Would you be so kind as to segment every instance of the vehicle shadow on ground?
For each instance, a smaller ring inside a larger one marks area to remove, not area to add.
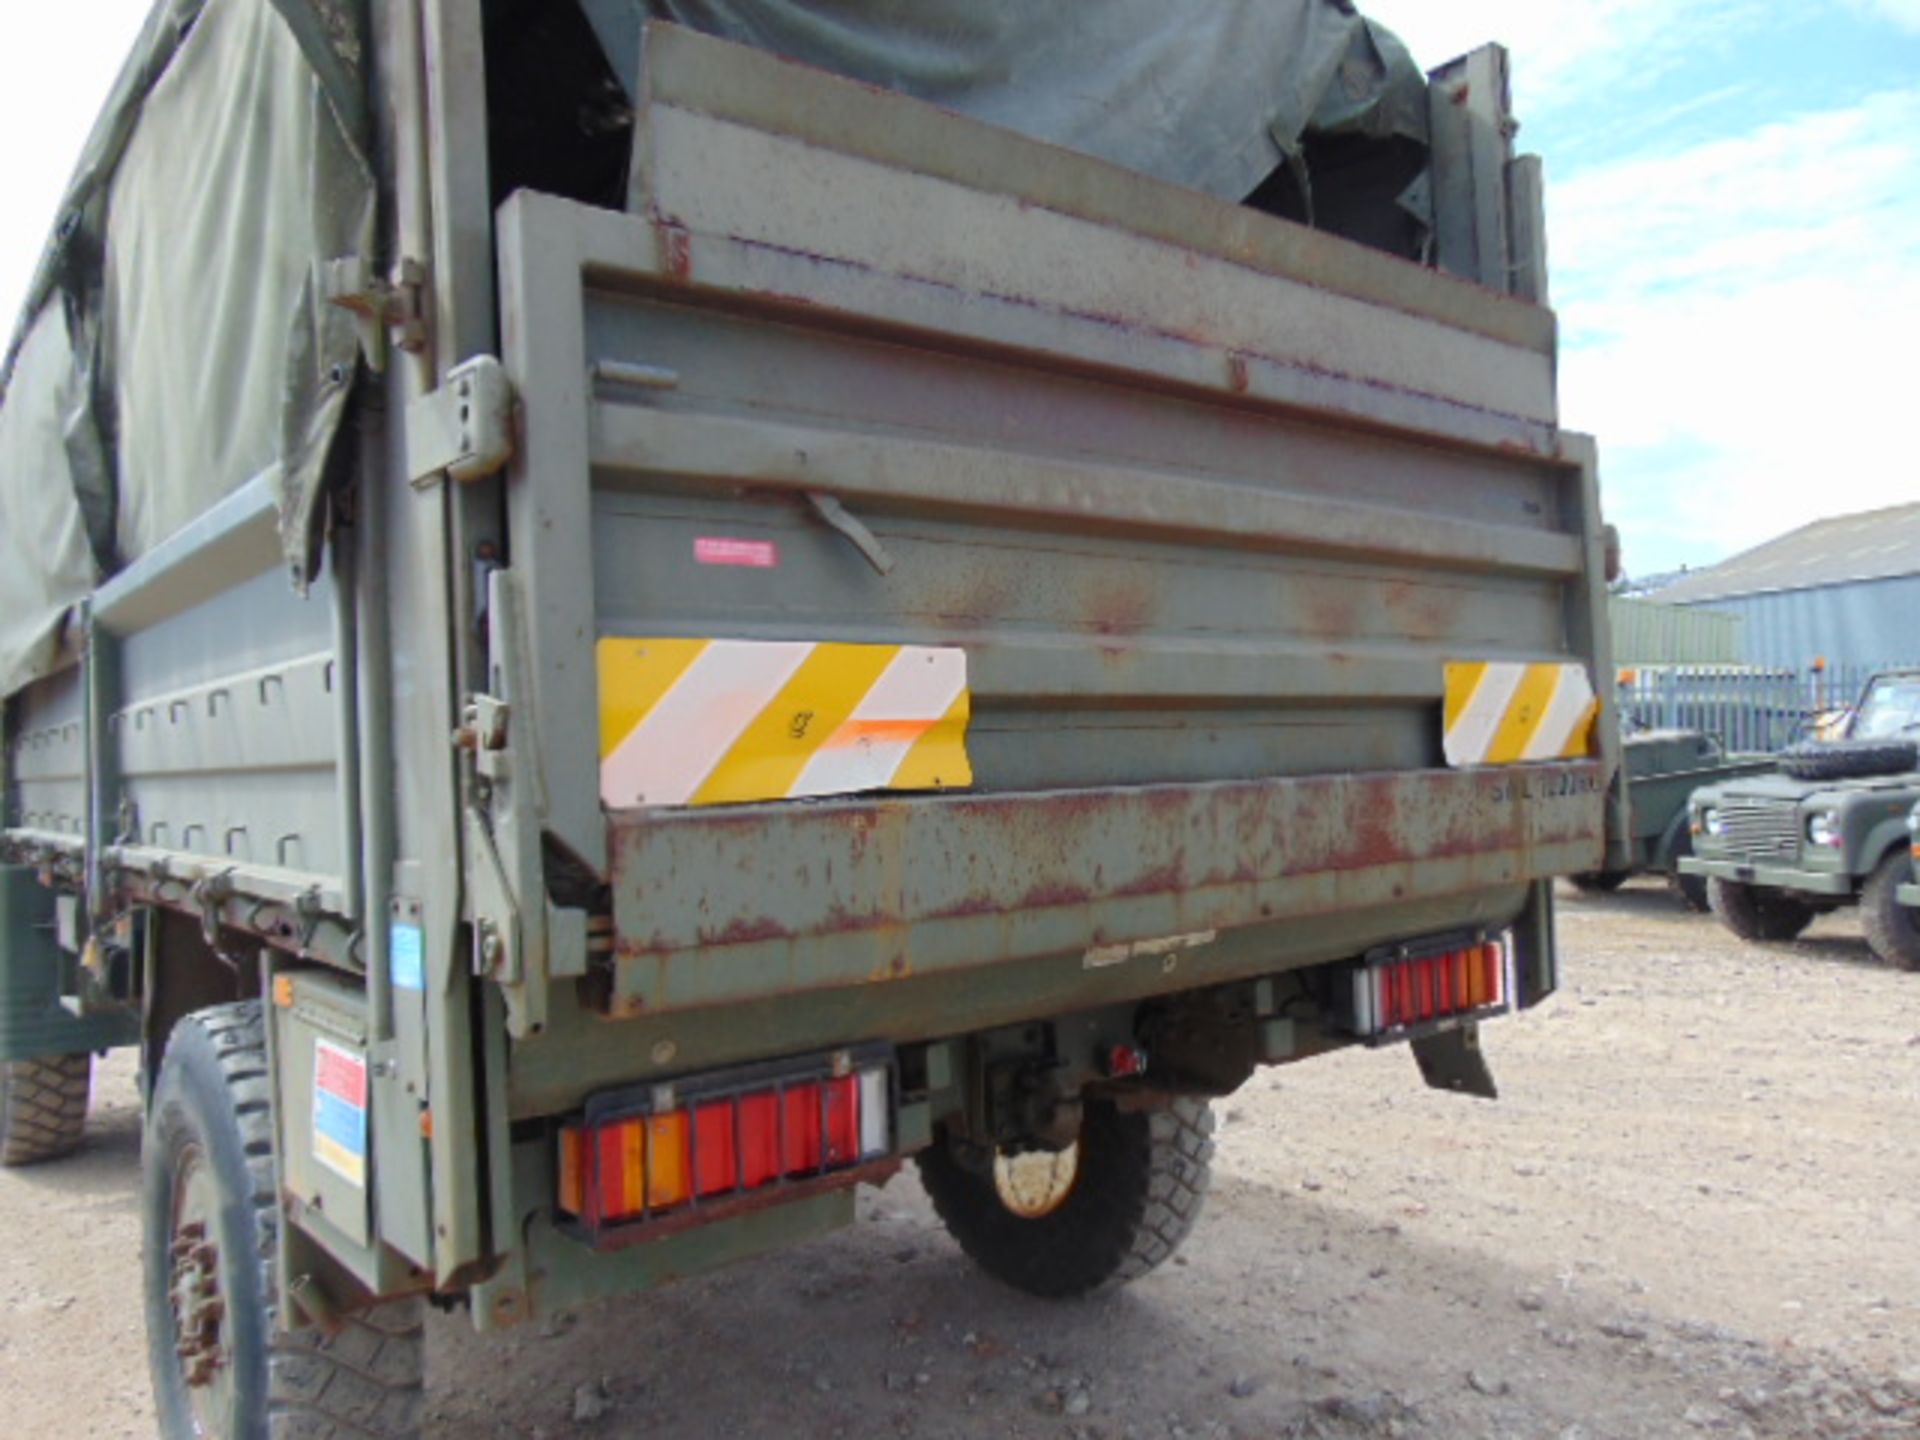
[[[1763,1348],[1725,1333],[1629,1315],[1541,1275],[1419,1237],[1411,1228],[1239,1177],[1217,1183],[1201,1225],[1178,1260],[1123,1292],[1068,1304],[1033,1300],[985,1279],[943,1235],[915,1181],[904,1177],[871,1203],[860,1226],[817,1244],[643,1297],[605,1303],[516,1332],[482,1338],[459,1316],[437,1317],[431,1330],[430,1438],[684,1434],[789,1440],[793,1437],[1182,1434],[1200,1436],[1560,1434],[1571,1425],[1589,1437],[1683,1432],[1689,1405],[1712,1405],[1728,1387],[1780,1388],[1780,1364]]]
[[[1692,911],[1675,898],[1659,880],[1641,879],[1611,894],[1592,896],[1564,887],[1556,895],[1564,914],[1603,923],[1610,915],[1638,920],[1719,927],[1720,922],[1711,914]],[[1824,964],[1838,963],[1865,969],[1886,969],[1887,965],[1872,953],[1858,931],[1858,921],[1848,910],[1815,922],[1832,929],[1835,933],[1813,933],[1788,942],[1754,943],[1747,948],[1755,955],[1807,960]]]
[[[1639,880],[1609,894],[1589,895],[1566,886],[1556,890],[1556,902],[1567,913],[1604,918],[1610,913],[1657,921],[1717,923],[1712,916],[1694,911],[1677,898],[1661,880]]]
[[[1892,968],[1869,949],[1864,939],[1859,937],[1817,935],[1798,939],[1791,942],[1756,947],[1760,952],[1786,958],[1802,958],[1825,965],[1840,964],[1859,969],[1886,971]]]

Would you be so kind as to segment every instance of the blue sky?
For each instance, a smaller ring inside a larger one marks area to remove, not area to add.
[[[1562,317],[1562,409],[1568,424],[1600,436],[1607,512],[1622,529],[1628,570],[1642,575],[1690,564],[1696,568],[1818,517],[1920,500],[1920,459],[1908,433],[1920,391],[1920,0],[1377,0],[1363,9],[1399,32],[1429,66],[1491,37],[1513,48],[1521,146],[1546,158],[1554,302]]]
[[[1601,438],[1608,512],[1624,533],[1628,568],[1636,574],[1709,563],[1817,517],[1920,499],[1920,457],[1907,422],[1920,398],[1920,0],[1373,0],[1361,8],[1400,32],[1428,66],[1494,38],[1513,49],[1522,146],[1546,157],[1554,299],[1562,317],[1564,418]],[[0,50],[0,114],[7,204],[0,212],[0,315],[14,315],[68,171],[97,108],[148,7],[147,0],[89,0],[84,4],[21,7]]]

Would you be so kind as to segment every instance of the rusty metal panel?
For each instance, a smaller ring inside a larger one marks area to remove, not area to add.
[[[516,788],[550,842],[612,883],[616,956],[595,999],[617,1015],[700,1013],[722,1004],[952,984],[954,977],[1074,968],[1088,991],[1114,989],[1113,973],[1078,969],[1086,953],[1213,932],[1239,974],[1259,928],[1298,920],[1327,959],[1392,914],[1429,927],[1506,922],[1530,881],[1600,863],[1611,762],[1449,772],[1440,749],[1444,666],[1455,660],[1575,661],[1607,671],[1593,449],[1556,426],[1551,313],[1391,258],[694,36],[650,51],[632,215],[521,194],[500,213],[504,356],[521,402],[520,444],[507,489],[512,573],[524,606],[491,632],[493,670],[510,689]],[[593,646],[601,637],[952,646],[966,651],[974,794],[689,810],[601,810]],[[553,1022],[577,1038],[571,991],[554,990]]]
[[[1606,775],[1597,762],[1451,772],[1434,771],[977,797],[846,802],[683,813],[624,812],[612,821],[616,952],[610,1012],[639,1015],[1081,951],[1087,970],[1168,953],[1159,947],[1203,948],[1233,928],[1494,889],[1598,863]]]
[[[663,156],[646,127],[664,113],[671,123],[702,116],[742,131],[789,138],[807,146],[980,191],[1016,196],[1025,207],[1164,242],[1190,253],[1227,260],[1259,273],[1286,276],[1318,289],[1438,321],[1442,325],[1550,354],[1554,347],[1554,320],[1547,312],[1298,225],[1277,225],[1260,213],[927,105],[791,64],[767,54],[671,26],[653,26],[647,35],[640,138],[630,208],[665,218]],[[885,231],[900,218],[854,213]],[[845,196],[815,196],[810,210],[841,203]],[[790,216],[788,233],[798,233],[814,216]],[[1125,299],[1124,304],[1158,303],[1152,295]],[[1002,237],[968,235],[994,245]]]

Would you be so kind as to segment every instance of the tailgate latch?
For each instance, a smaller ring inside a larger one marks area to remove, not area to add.
[[[408,476],[415,487],[426,487],[446,478],[465,483],[488,477],[506,466],[514,454],[512,431],[513,391],[499,358],[485,354],[468,360],[449,373],[446,384],[410,403],[407,415]]]

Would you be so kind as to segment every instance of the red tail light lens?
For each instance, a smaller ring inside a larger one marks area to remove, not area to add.
[[[700,1105],[694,1112],[693,1148],[695,1159],[695,1196],[703,1197],[730,1192],[739,1186],[741,1153],[735,1107],[725,1102]]]
[[[1352,972],[1349,1027],[1364,1038],[1398,1039],[1408,1032],[1435,1024],[1504,1010],[1507,1002],[1506,949],[1499,941],[1485,941],[1422,954],[1377,956]]]
[[[821,1160],[821,1110],[820,1087],[816,1084],[806,1084],[789,1089],[784,1095],[783,1170],[787,1175],[800,1175],[819,1168]]]
[[[813,1179],[886,1158],[893,1151],[891,1056],[858,1058],[844,1052],[786,1074],[757,1072],[749,1078],[704,1077],[593,1102],[584,1121],[564,1127],[559,1135],[557,1181],[559,1209],[591,1227],[642,1220],[780,1184]]]
[[[781,1174],[781,1132],[779,1097],[773,1092],[742,1096],[737,1101],[741,1162],[739,1182],[742,1188],[753,1189],[770,1182]]]

